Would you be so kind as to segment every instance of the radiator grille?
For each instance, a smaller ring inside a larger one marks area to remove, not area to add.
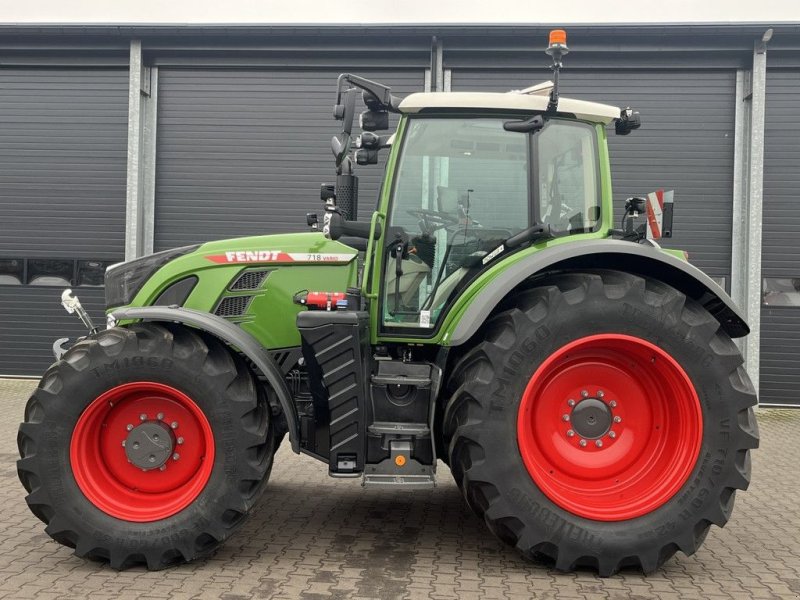
[[[255,290],[260,288],[267,276],[269,272],[268,270],[263,270],[259,271],[246,271],[238,276],[230,287],[231,290]]]
[[[222,299],[215,311],[216,316],[229,317],[239,316],[245,313],[253,297],[251,296],[230,296]]]

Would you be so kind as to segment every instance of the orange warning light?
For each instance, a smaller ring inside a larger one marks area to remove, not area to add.
[[[552,46],[557,45],[561,45],[566,46],[566,31],[562,29],[557,29],[551,31],[549,35],[549,45]]]
[[[395,462],[398,467],[402,467],[406,464],[406,460],[405,456],[401,455],[399,455],[395,457]]]

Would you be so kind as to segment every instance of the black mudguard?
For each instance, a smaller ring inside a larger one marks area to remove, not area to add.
[[[234,324],[220,317],[204,312],[178,307],[150,306],[144,307],[123,308],[113,311],[111,315],[117,322],[122,321],[135,320],[173,322],[181,323],[204,331],[218,338],[251,360],[266,378],[276,394],[286,419],[291,446],[295,453],[300,453],[300,443],[298,421],[289,390],[280,369],[264,347],[252,336]]]
[[[530,278],[552,272],[586,269],[612,269],[642,275],[662,281],[702,304],[720,323],[724,331],[732,338],[745,337],[750,331],[741,312],[724,290],[698,268],[656,248],[624,241],[604,239],[575,242],[554,246],[535,253],[526,258],[511,265],[491,282],[470,304],[456,326],[449,342],[451,346],[461,345],[469,339],[504,298],[514,289]]]

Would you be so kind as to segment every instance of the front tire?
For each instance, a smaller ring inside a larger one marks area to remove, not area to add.
[[[119,570],[141,563],[154,570],[211,554],[240,524],[262,492],[271,468],[275,444],[267,401],[244,361],[216,340],[180,326],[139,324],[126,328],[112,328],[78,343],[47,371],[27,405],[18,437],[20,456],[17,473],[29,494],[26,500],[33,513],[47,524],[46,532],[59,543],[74,548],[77,556],[106,561]]]
[[[655,280],[613,271],[554,275],[513,296],[482,328],[477,342],[456,365],[450,383],[452,394],[442,419],[452,472],[468,503],[496,535],[530,558],[548,558],[562,571],[588,565],[604,577],[630,565],[651,573],[679,549],[689,556],[699,547],[712,523],[722,527],[729,519],[736,489],[747,489],[750,475],[749,449],[758,447],[757,425],[751,408],[757,401],[738,349],[705,309],[676,290]]]

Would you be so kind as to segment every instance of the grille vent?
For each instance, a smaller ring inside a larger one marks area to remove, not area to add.
[[[269,272],[268,270],[264,270],[260,271],[246,271],[238,276],[230,287],[231,290],[255,290],[260,288],[267,276]]]
[[[232,317],[239,316],[245,313],[253,297],[254,296],[230,296],[222,299],[215,311],[216,315],[224,317]]]

